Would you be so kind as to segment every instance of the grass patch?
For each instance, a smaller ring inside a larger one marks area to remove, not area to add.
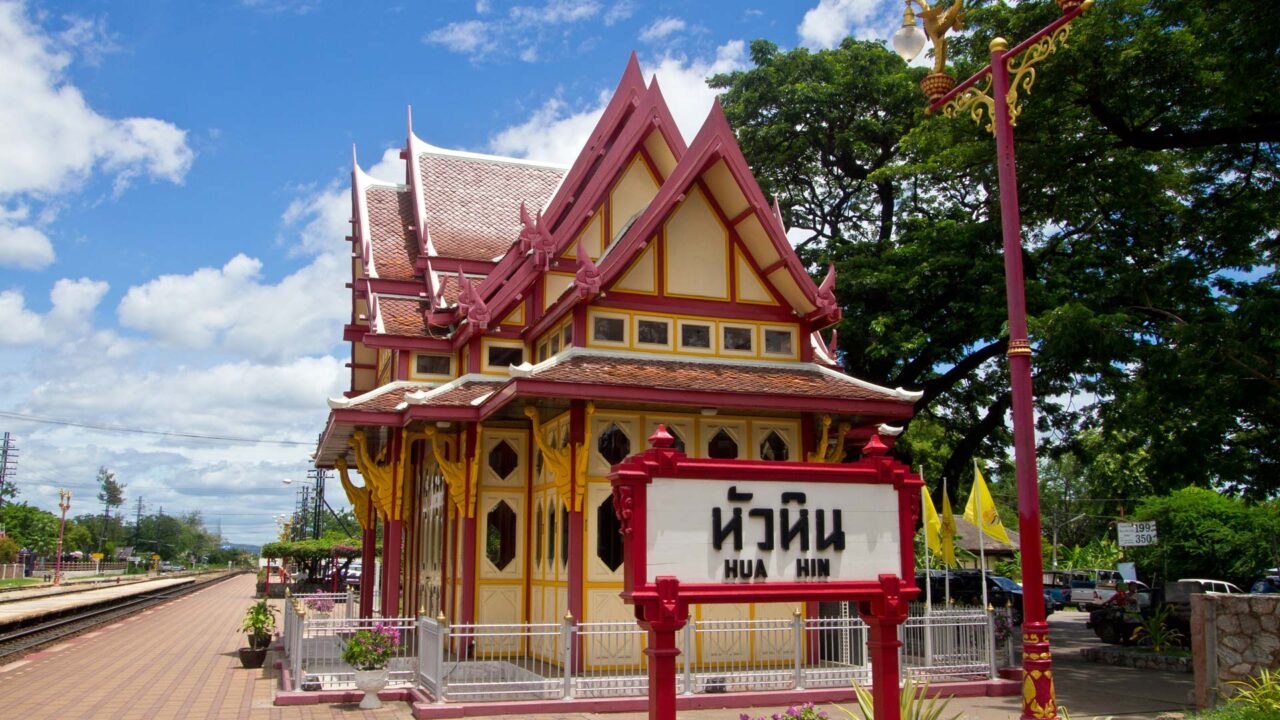
[[[0,580],[0,588],[9,587],[19,587],[29,585],[37,584],[41,582],[39,579],[31,578],[14,578],[8,579]]]
[[[1188,720],[1275,720],[1275,714],[1272,710],[1240,704],[1229,704],[1188,716]]]

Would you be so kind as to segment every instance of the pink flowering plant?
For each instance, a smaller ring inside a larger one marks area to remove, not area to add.
[[[400,643],[400,634],[397,629],[378,623],[371,629],[357,630],[348,641],[342,652],[342,660],[357,670],[377,670],[385,668]]]
[[[332,599],[320,597],[318,598],[309,598],[304,602],[308,610],[321,613],[325,613],[332,612],[335,607],[335,603]]]
[[[767,718],[762,716],[754,719],[747,713],[740,714],[740,720],[825,720],[829,717],[825,711],[819,711],[812,702],[801,705],[788,707],[785,711],[773,714]]]

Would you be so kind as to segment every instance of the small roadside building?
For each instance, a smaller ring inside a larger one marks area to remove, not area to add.
[[[609,104],[570,167],[436,148],[409,132],[402,154],[407,170],[403,184],[389,184],[352,169],[351,316],[343,334],[351,349],[349,391],[335,400],[314,456],[316,467],[338,469],[365,533],[366,570],[373,569],[373,529],[383,526],[380,614],[442,616],[450,623],[512,624],[632,619],[632,610],[620,601],[622,549],[607,476],[611,465],[645,448],[647,437],[662,423],[689,456],[777,461],[841,462],[853,459],[870,437],[911,416],[918,393],[878,386],[845,373],[822,331],[840,320],[832,269],[817,283],[794,253],[777,207],[763,196],[717,104],[693,139],[682,138],[656,81],[646,83],[633,55]],[[694,609],[698,618],[791,617],[793,606],[717,606]],[[368,614],[374,578],[365,578],[362,603]]]

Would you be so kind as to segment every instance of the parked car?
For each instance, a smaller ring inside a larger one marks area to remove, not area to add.
[[[1244,592],[1237,586],[1227,581],[1208,579],[1184,579],[1178,580],[1178,582],[1198,583],[1204,592],[1213,592],[1231,594],[1240,594]]]
[[[1150,590],[1149,586],[1141,581],[1133,581],[1125,582],[1123,581],[1116,586],[1098,586],[1094,588],[1092,599],[1090,606],[1096,608],[1112,600],[1115,595],[1122,591],[1131,593]]]
[[[1071,602],[1072,582],[1088,582],[1092,588],[1092,584],[1087,574],[1079,571],[1044,571],[1043,576],[1043,584],[1045,589],[1047,603],[1050,599],[1055,610],[1061,610]]]
[[[987,572],[986,577],[988,602],[994,607],[1013,606],[1013,625],[1020,626],[1023,621],[1023,589],[1019,584],[1008,578]],[[982,607],[982,596],[981,573],[977,570],[952,570],[950,574],[950,597],[958,604]],[[932,570],[927,572],[931,582],[931,592],[935,602],[939,602],[947,595],[948,575],[946,571]],[[925,574],[922,570],[916,577],[916,585],[923,590],[925,586]],[[1046,616],[1055,610],[1052,604],[1046,602]]]
[[[1253,583],[1250,588],[1250,593],[1280,593],[1280,576],[1267,576]]]

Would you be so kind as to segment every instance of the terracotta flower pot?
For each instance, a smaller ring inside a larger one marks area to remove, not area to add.
[[[921,80],[920,87],[930,101],[935,101],[947,94],[956,84],[955,78],[944,73],[930,73]]]
[[[389,673],[386,668],[372,670],[355,670],[355,686],[365,694],[359,705],[360,709],[376,709],[382,706],[377,693],[387,686]]]
[[[239,649],[239,658],[243,668],[248,669],[254,669],[261,668],[264,663],[267,652],[265,648],[260,649],[256,648],[246,647]]]

